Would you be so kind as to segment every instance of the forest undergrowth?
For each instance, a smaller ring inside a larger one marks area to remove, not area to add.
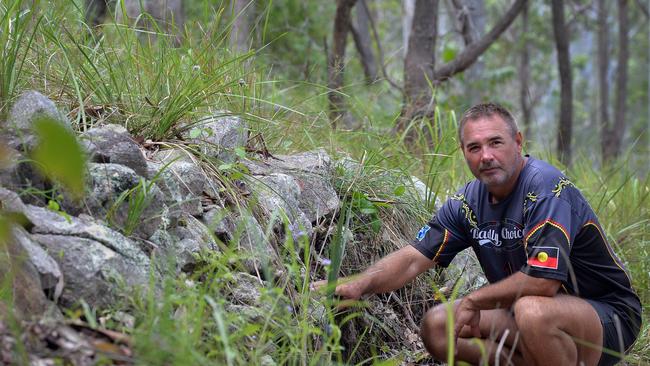
[[[438,108],[433,124],[414,123],[410,128],[428,132],[407,144],[403,135],[390,133],[399,113],[399,105],[383,85],[375,85],[369,88],[352,85],[343,91],[355,117],[363,121],[362,128],[351,131],[331,128],[327,116],[327,87],[298,80],[287,80],[265,67],[263,49],[237,55],[229,49],[227,40],[229,21],[219,12],[210,13],[210,25],[187,22],[180,46],[159,29],[139,30],[129,25],[110,23],[94,28],[87,25],[79,3],[37,1],[30,7],[23,0],[11,0],[0,3],[0,121],[5,119],[14,100],[23,90],[36,89],[51,98],[67,115],[75,130],[81,133],[97,123],[121,123],[140,141],[179,143],[181,132],[194,128],[204,116],[227,110],[247,121],[257,144],[275,155],[323,148],[335,159],[350,159],[358,163],[355,170],[337,169],[334,179],[341,197],[348,203],[331,223],[339,233],[375,232],[378,225],[402,234],[428,220],[438,202],[472,177],[457,146],[456,118],[462,111],[446,106]],[[341,348],[341,325],[365,314],[362,306],[341,316],[337,314],[332,300],[309,291],[311,281],[323,278],[345,258],[357,254],[339,252],[328,267],[312,258],[314,242],[293,240],[289,234],[282,243],[284,264],[289,274],[287,283],[270,283],[262,292],[262,302],[268,305],[258,322],[252,323],[224,308],[224,298],[233,286],[232,264],[241,259],[236,250],[225,242],[221,253],[204,253],[194,273],[165,279],[161,298],[149,293],[127,296],[114,309],[90,309],[80,304],[78,311],[69,311],[65,316],[98,325],[99,318],[108,319],[103,326],[132,336],[137,365],[264,364],[270,355],[277,364],[341,364],[355,358],[356,347],[376,350],[355,363],[386,365],[426,359],[426,354],[410,355],[387,352],[381,344]],[[650,181],[647,175],[628,169],[625,157],[602,169],[589,156],[578,156],[572,165],[563,169],[591,203],[618,255],[628,267],[643,304],[650,304]],[[650,318],[645,311],[642,334],[627,359],[629,365],[650,364]],[[416,176],[428,185],[427,198],[418,202],[405,195],[404,177]],[[232,184],[233,177],[248,174],[245,170],[221,169],[216,161],[211,170],[226,188]],[[309,304],[315,301],[326,305],[328,324],[314,324]],[[534,146],[526,152],[561,166],[557,159],[543,147]],[[123,310],[135,314],[135,324],[131,329],[112,319]],[[376,250],[384,254],[404,243],[382,243]],[[351,268],[343,268],[343,273],[352,274]]]

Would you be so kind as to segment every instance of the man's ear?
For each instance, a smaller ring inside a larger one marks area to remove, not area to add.
[[[521,153],[522,152],[523,136],[520,130],[516,134],[515,138],[516,144],[517,144],[519,153]]]

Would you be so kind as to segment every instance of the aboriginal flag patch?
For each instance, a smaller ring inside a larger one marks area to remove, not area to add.
[[[559,252],[559,248],[555,247],[542,247],[536,246],[532,248],[532,252],[528,259],[528,264],[533,267],[552,269],[558,269]]]

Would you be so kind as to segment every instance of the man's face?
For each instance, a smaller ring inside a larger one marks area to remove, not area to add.
[[[510,188],[514,185],[521,163],[522,136],[519,131],[513,139],[511,131],[505,121],[498,115],[490,116],[468,121],[463,128],[462,150],[468,165],[474,176],[486,185],[491,192]]]

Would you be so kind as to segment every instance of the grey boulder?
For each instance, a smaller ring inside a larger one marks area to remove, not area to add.
[[[126,166],[134,170],[140,176],[147,177],[147,165],[145,157],[139,146],[123,126],[111,124],[90,129],[81,136],[81,140],[85,147],[89,155],[89,160],[98,163],[112,163]]]
[[[26,91],[19,97],[13,105],[10,111],[7,123],[7,132],[5,136],[6,141],[9,146],[20,151],[31,150],[37,142],[33,130],[33,124],[39,116],[44,116],[49,117],[59,122],[64,126],[69,127],[69,123],[66,118],[56,107],[52,101],[42,94],[36,91]]]
[[[27,205],[25,213],[34,226],[31,231],[33,240],[48,251],[58,263],[65,278],[65,285],[61,297],[61,303],[65,306],[72,306],[82,298],[92,306],[103,308],[116,303],[119,298],[118,294],[126,289],[133,291],[139,288],[147,289],[151,267],[149,258],[135,243],[119,233],[99,224],[90,218],[64,217],[57,213],[44,208]]]
[[[211,116],[207,117],[193,124],[190,130],[184,131],[182,135],[185,140],[192,144],[195,144],[199,152],[209,157],[213,157],[225,162],[230,162],[234,161],[236,157],[233,152],[236,147],[245,147],[248,137],[248,129],[247,125],[240,117],[232,115],[230,112],[223,111]]]

